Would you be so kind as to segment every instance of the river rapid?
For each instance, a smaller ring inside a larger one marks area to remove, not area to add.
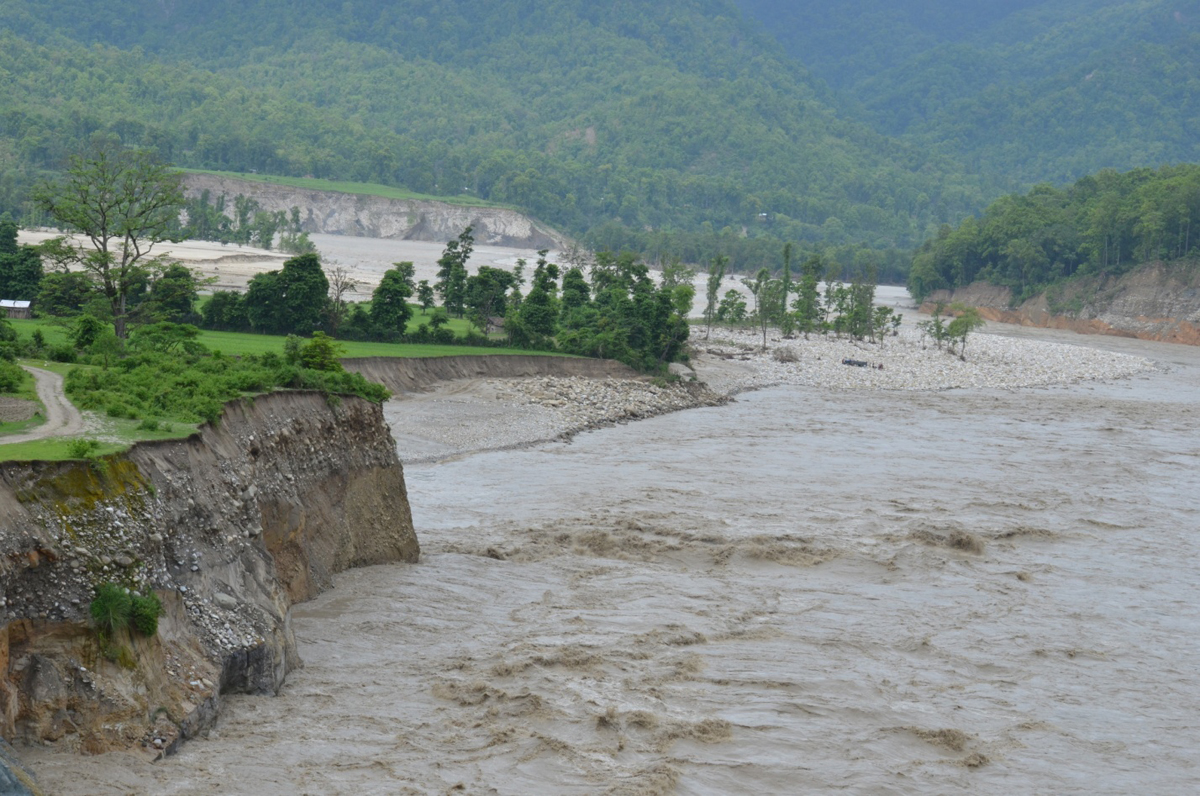
[[[816,793],[837,790],[858,794],[1193,793],[1200,789],[1200,686],[1194,675],[1200,655],[1200,476],[1200,351],[1191,348],[1013,330],[1021,334],[1136,352],[1162,362],[1160,371],[1116,383],[1015,391],[835,392],[789,386],[744,394],[728,406],[687,411],[543,445],[405,468],[423,561],[346,572],[331,592],[294,609],[294,626],[304,663],[277,698],[230,697],[215,732],[158,765],[115,754],[91,761],[44,754],[31,759],[51,793],[370,794]]]

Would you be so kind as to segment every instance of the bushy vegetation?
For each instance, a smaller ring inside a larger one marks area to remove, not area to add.
[[[118,633],[130,627],[142,636],[153,637],[158,633],[158,621],[163,612],[163,606],[157,595],[152,592],[142,595],[134,593],[116,583],[106,582],[96,586],[96,595],[90,604],[89,609],[101,653],[106,659],[116,662],[125,668],[132,669],[136,664],[132,651],[124,645],[117,642],[116,637]]]
[[[898,329],[902,319],[891,308],[874,306],[875,281],[871,272],[861,273],[849,284],[838,279],[841,268],[817,255],[806,257],[796,272],[792,272],[792,253],[790,245],[784,249],[782,270],[777,278],[764,268],[752,277],[743,278],[743,282],[750,291],[753,307],[749,308],[742,292],[731,289],[720,295],[726,263],[720,258],[710,267],[704,317],[709,335],[714,324],[753,325],[761,330],[765,349],[768,325],[777,326],[784,335],[832,333],[877,342]],[[825,283],[824,296],[819,290],[823,279]]]
[[[1084,178],[1063,189],[1042,185],[1023,195],[1007,195],[994,203],[978,218],[969,218],[957,227],[944,227],[933,240],[926,242],[915,254],[909,282],[910,291],[919,299],[938,289],[962,287],[978,280],[1012,288],[1014,302],[1020,302],[1051,285],[1076,276],[1119,275],[1146,261],[1188,258],[1200,251],[1200,166],[1190,165],[1120,172],[1106,171]]]
[[[163,606],[156,593],[150,592],[145,595],[136,595],[132,597],[130,608],[130,623],[134,629],[144,636],[151,637],[157,634],[158,626],[158,621],[163,612]]]
[[[318,339],[300,346],[297,355],[291,358],[270,354],[233,358],[192,349],[164,350],[160,347],[130,353],[111,362],[108,367],[77,368],[68,372],[65,389],[71,400],[82,409],[98,411],[115,418],[168,418],[188,423],[218,420],[225,402],[246,395],[281,389],[309,389],[332,393],[357,395],[373,402],[382,402],[390,395],[384,387],[367,381],[360,375],[342,370],[305,367],[303,359],[310,346],[324,346]]]
[[[187,199],[185,203],[186,223],[180,227],[180,235],[185,238],[249,245],[269,250],[276,244],[281,251],[298,254],[314,253],[315,247],[302,229],[299,208],[294,206],[290,212],[264,210],[255,199],[240,195],[235,196],[232,207],[227,208],[226,196],[222,195],[213,201],[207,189],[198,196]]]
[[[110,638],[115,634],[128,626],[131,618],[132,600],[128,591],[117,584],[107,582],[96,586],[96,596],[90,604],[89,609],[94,625],[98,632]]]
[[[1063,182],[1107,167],[1123,169],[1196,159],[1199,83],[1197,18],[1164,0],[1035,0],[966,4],[943,0],[848,0],[722,0],[625,5],[540,2],[358,2],[160,3],[149,0],[11,1],[0,7],[0,71],[7,79],[0,100],[0,208],[27,222],[43,221],[27,203],[28,187],[96,130],[107,130],[178,165],[247,173],[319,177],[517,206],[577,235],[595,250],[633,249],[652,262],[704,262],[723,254],[736,272],[769,266],[786,239],[850,266],[856,258],[871,258],[881,280],[903,280],[904,250],[1002,194],[1048,180]],[[293,217],[266,212],[244,199],[218,214],[216,204],[198,197],[188,212],[195,235],[266,245],[272,233],[304,252]]]
[[[422,3],[286,4],[276,0],[247,7],[167,5],[121,0],[94,3],[81,15],[76,3],[13,1],[0,17],[6,31],[0,42],[0,69],[13,76],[0,106],[3,136],[18,163],[0,207],[22,213],[22,185],[78,145],[81,131],[113,130],[130,144],[154,147],[164,159],[188,167],[373,182],[433,195],[463,195],[519,207],[586,239],[594,249],[653,246],[657,251],[695,261],[724,251],[739,268],[761,265],[758,238],[837,245],[857,243],[881,250],[916,243],[929,225],[952,219],[980,205],[979,181],[952,163],[931,161],[921,150],[876,134],[865,125],[837,118],[824,88],[725,3],[700,7],[674,1],[629,8],[557,2],[480,4],[453,0],[432,11]],[[252,238],[263,227],[253,210],[244,216]],[[684,247],[708,246],[695,259]]]
[[[469,262],[474,243],[470,226],[446,245],[436,285],[416,285],[412,262],[399,262],[385,273],[369,304],[341,305],[337,286],[346,282],[336,271],[327,275],[315,253],[289,259],[280,271],[255,276],[245,294],[217,291],[203,308],[204,325],[213,329],[307,334],[318,327],[309,346],[310,358],[332,343],[325,330],[344,340],[514,348],[617,359],[643,371],[657,371],[683,356],[688,333],[686,319],[691,300],[691,274],[656,286],[645,263],[629,252],[618,257],[605,251],[593,256],[578,249],[570,254],[573,265],[564,271],[542,251],[528,279],[523,259],[513,271],[484,265],[475,269]],[[408,300],[414,296],[430,305],[436,292],[443,304],[418,318]],[[471,324],[461,336],[448,328],[452,315]],[[314,359],[299,359],[313,370],[327,370]]]
[[[1180,76],[1200,74],[1200,32],[1195,15],[1166,0],[1016,0],[969,4],[952,0],[736,0],[738,6],[760,21],[794,59],[802,62],[836,91],[845,112],[885,134],[898,137],[965,164],[985,179],[984,189],[993,196],[1046,181],[1065,182],[1111,167],[1119,170],[1196,160],[1200,83]]]
[[[43,274],[42,260],[36,246],[18,246],[17,241],[18,226],[10,220],[0,218],[0,298],[18,300],[33,300],[37,295]]]

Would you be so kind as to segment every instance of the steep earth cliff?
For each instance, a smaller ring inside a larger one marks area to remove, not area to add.
[[[482,244],[529,249],[559,249],[567,242],[564,236],[516,211],[502,208],[463,206],[434,201],[391,199],[373,196],[297,188],[273,183],[201,174],[186,174],[185,193],[193,198],[207,190],[214,201],[219,196],[227,196],[227,206],[232,207],[234,197],[240,194],[255,199],[265,210],[290,212],[293,207],[300,208],[304,231],[367,237],[442,242],[456,238],[468,225],[473,227],[476,241]]]
[[[1152,263],[1117,278],[1096,277],[1076,280],[1053,288],[1017,306],[1012,306],[1012,290],[981,281],[953,291],[935,291],[921,305],[922,312],[931,312],[938,301],[975,306],[987,320],[1021,325],[1073,330],[1080,333],[1105,334],[1200,346],[1200,264],[1193,262],[1172,264]]]
[[[0,470],[0,735],[24,743],[46,743],[91,753],[123,748],[158,755],[207,726],[217,714],[220,693],[273,693],[299,661],[289,623],[289,606],[330,586],[334,573],[350,566],[416,560],[419,554],[399,459],[380,407],[356,398],[297,392],[273,394],[229,404],[219,422],[184,440],[139,444],[127,453],[92,462],[5,463]],[[95,584],[108,581],[161,597],[165,610],[156,637],[121,631],[104,655],[86,616]]]

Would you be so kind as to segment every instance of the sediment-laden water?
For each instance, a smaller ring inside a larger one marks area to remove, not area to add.
[[[231,698],[216,732],[156,766],[115,755],[86,761],[45,754],[33,760],[52,793],[463,794],[727,793],[1194,793],[1200,786],[1200,688],[1194,673],[1200,654],[1200,475],[1200,351],[1131,342],[1102,342],[1168,362],[1162,371],[1115,383],[1020,391],[830,392],[793,386],[745,394],[729,406],[688,411],[582,435],[573,441],[406,468],[423,557],[420,565],[377,567],[345,573],[334,590],[294,610],[295,628],[305,662],[278,698]]]

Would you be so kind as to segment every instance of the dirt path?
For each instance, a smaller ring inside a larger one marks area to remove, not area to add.
[[[66,397],[64,387],[64,380],[61,375],[44,369],[27,366],[21,366],[34,376],[38,396],[45,408],[46,422],[42,425],[23,433],[0,438],[0,444],[7,444],[33,441],[49,437],[78,435],[86,432],[86,424],[83,415]]]

